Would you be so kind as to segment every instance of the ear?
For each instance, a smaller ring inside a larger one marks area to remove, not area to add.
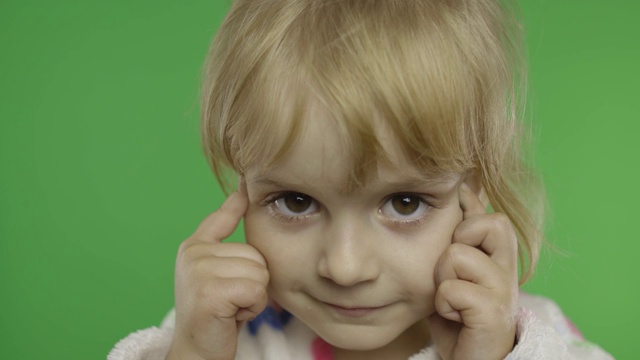
[[[487,195],[482,184],[481,178],[475,173],[469,173],[464,181],[469,187],[478,197],[486,209],[489,205],[489,200]]]

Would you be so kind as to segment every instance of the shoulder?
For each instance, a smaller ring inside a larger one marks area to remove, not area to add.
[[[583,339],[583,336],[580,332],[564,314],[558,305],[551,299],[541,296],[529,294],[524,292],[520,294],[519,300],[521,308],[527,310],[543,323],[554,329],[557,334],[561,336],[564,340]]]
[[[175,310],[171,309],[162,322],[160,327],[151,327],[134,332],[122,339],[112,348],[107,357],[108,360],[129,360],[152,359],[163,359],[168,351],[172,341],[175,318]]]
[[[526,359],[530,358],[551,359],[613,359],[613,357],[596,345],[586,341],[580,332],[566,316],[555,302],[545,297],[522,293],[520,293],[520,308],[518,316],[517,345],[508,359]]]
[[[126,337],[119,341],[109,353],[107,357],[108,360],[129,360],[152,359],[163,359],[167,353],[171,344],[173,333],[173,328],[165,328],[152,327],[143,329],[130,334]]]

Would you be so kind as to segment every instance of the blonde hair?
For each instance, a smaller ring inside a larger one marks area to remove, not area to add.
[[[376,132],[374,118],[381,118],[401,145],[406,156],[419,167],[443,173],[472,172],[479,177],[494,210],[505,214],[511,219],[518,236],[522,284],[527,280],[536,264],[542,239],[542,189],[533,172],[529,170],[522,144],[526,134],[519,118],[523,113],[526,80],[519,26],[513,13],[504,3],[489,0],[235,0],[213,43],[205,66],[202,96],[202,136],[205,155],[224,188],[226,169],[242,174],[249,165],[271,166],[284,156],[296,141],[308,102],[316,98],[328,109],[353,156],[351,180],[360,185],[377,162],[372,160],[385,156]]]

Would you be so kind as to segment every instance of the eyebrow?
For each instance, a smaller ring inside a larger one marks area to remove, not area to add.
[[[462,178],[453,176],[429,176],[425,175],[423,176],[409,176],[398,181],[393,181],[378,183],[374,183],[375,186],[383,190],[404,189],[412,189],[428,187],[429,188],[436,188],[443,187],[447,190],[458,184]],[[437,189],[439,192],[441,189]]]
[[[445,185],[450,186],[455,184],[458,180],[454,178],[450,177],[436,177],[414,178],[412,177],[406,180],[396,181],[398,182],[393,181],[383,184],[384,187],[388,186],[393,187],[408,188],[412,188],[426,186],[436,186]]]
[[[281,187],[286,188],[293,188],[298,187],[301,185],[298,183],[292,183],[281,180],[268,178],[266,177],[255,177],[250,179],[249,178],[250,182],[254,182],[260,185],[271,186]]]
[[[369,184],[368,184],[380,189],[399,189],[404,188],[409,189],[428,186],[434,187],[437,186],[444,186],[451,187],[457,184],[461,179],[454,176],[425,176],[424,177],[414,176],[410,176],[399,181],[392,181],[381,183],[377,181],[373,181]],[[276,179],[263,176],[256,176],[249,179],[250,181],[262,186],[271,186],[283,188],[293,188],[308,187],[313,188],[315,186],[306,182],[298,183],[294,183],[279,179]]]

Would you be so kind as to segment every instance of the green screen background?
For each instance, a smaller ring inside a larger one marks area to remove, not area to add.
[[[146,1],[118,0],[109,2],[6,0],[0,2],[0,289],[0,348],[5,359],[103,359],[112,346],[131,331],[157,324],[172,305],[174,257],[180,242],[192,232],[204,216],[218,207],[223,197],[200,152],[198,129],[198,94],[199,70],[209,42],[228,6],[226,1]],[[640,201],[638,155],[640,56],[639,3],[626,1],[530,1],[522,4],[527,29],[532,85],[529,109],[536,124],[538,162],[547,185],[552,211],[547,237],[565,253],[547,252],[527,290],[554,298],[588,338],[620,358],[630,358],[638,351],[631,337],[640,321],[638,266],[638,205]]]

